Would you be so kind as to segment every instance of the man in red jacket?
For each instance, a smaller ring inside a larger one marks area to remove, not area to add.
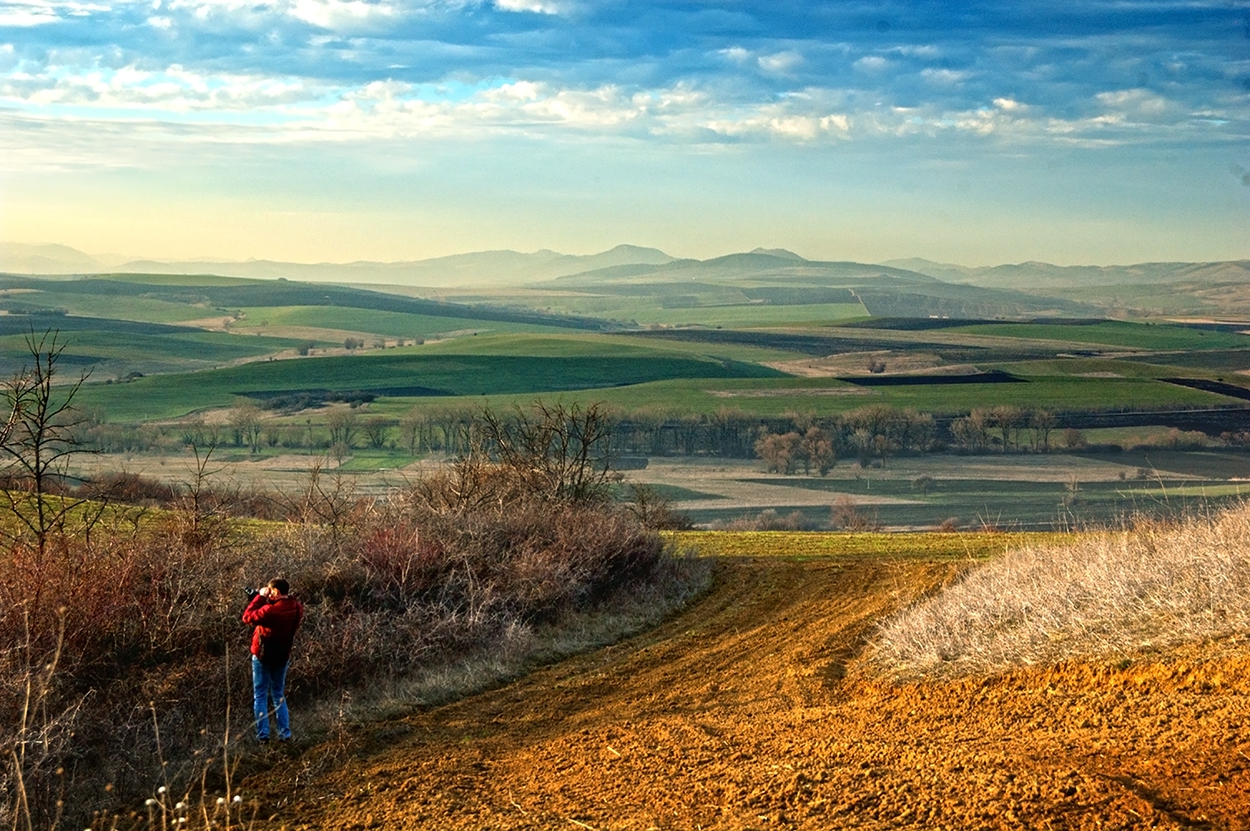
[[[252,658],[256,736],[261,743],[269,740],[269,707],[272,699],[279,741],[288,741],[291,737],[289,714],[284,692],[287,669],[295,634],[303,618],[304,610],[300,601],[290,595],[289,583],[284,578],[274,578],[262,589],[254,594],[242,617],[243,622],[254,627],[251,649]]]

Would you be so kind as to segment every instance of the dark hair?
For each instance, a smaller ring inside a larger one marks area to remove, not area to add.
[[[268,584],[271,588],[277,589],[281,594],[286,595],[290,593],[290,587],[288,581],[282,578],[274,578],[269,581]]]

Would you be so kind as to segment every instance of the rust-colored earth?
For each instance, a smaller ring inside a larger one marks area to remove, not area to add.
[[[1250,658],[1243,649],[1197,649],[1124,664],[1089,662],[1022,670],[991,678],[890,685],[859,670],[857,659],[876,620],[952,577],[958,565],[915,561],[747,559],[721,562],[710,594],[661,627],[624,643],[542,669],[509,686],[404,719],[371,726],[350,743],[310,748],[243,784],[261,803],[261,829],[523,829],[1016,828],[1054,829],[1202,828],[1250,829]]]

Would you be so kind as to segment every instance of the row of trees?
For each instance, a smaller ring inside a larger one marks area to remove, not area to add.
[[[1082,432],[1062,424],[1050,409],[1003,406],[979,408],[953,419],[876,403],[835,416],[818,417],[812,412],[789,411],[779,416],[763,416],[725,407],[712,414],[679,413],[657,408],[643,408],[629,412],[603,410],[612,423],[614,452],[619,456],[713,456],[729,458],[763,458],[769,468],[786,472],[826,472],[836,459],[887,459],[892,456],[952,450],[965,453],[1049,452],[1057,445],[1078,450],[1085,444]],[[468,405],[418,406],[399,416],[371,413],[366,406],[333,406],[318,416],[283,417],[247,401],[214,419],[194,419],[171,425],[127,425],[108,423],[100,414],[82,413],[73,430],[82,445],[104,452],[175,451],[187,445],[244,448],[255,454],[269,448],[348,454],[354,449],[391,449],[417,456],[427,453],[463,454],[467,448],[467,430],[479,413]],[[1250,433],[1227,433],[1219,438],[1230,446],[1250,446]]]
[[[832,468],[837,458],[853,456],[863,461],[873,458],[884,458],[901,453],[917,453],[932,450],[935,444],[935,421],[931,415],[920,413],[912,409],[897,409],[882,405],[873,405],[851,411],[839,417],[825,420],[817,424],[809,417],[795,418],[795,428],[784,433],[774,433],[764,428],[754,446],[755,454],[763,460],[769,471],[792,474],[801,470],[806,474],[817,473],[823,476]]]

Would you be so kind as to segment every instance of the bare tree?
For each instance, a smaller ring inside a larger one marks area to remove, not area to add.
[[[34,536],[40,556],[45,552],[50,534],[64,527],[67,518],[85,504],[84,500],[50,498],[67,473],[68,463],[75,454],[85,452],[77,437],[80,418],[72,402],[87,376],[63,387],[54,386],[65,346],[56,330],[39,335],[31,332],[26,335],[25,343],[31,362],[4,385],[4,395],[9,413],[0,450],[7,459],[8,486],[0,490],[0,497],[6,501],[22,529]]]
[[[569,406],[537,402],[528,410],[518,407],[507,419],[485,409],[477,424],[478,438],[483,450],[526,484],[526,488],[537,495],[580,502],[600,501],[606,498],[614,475],[611,420],[605,407],[597,402],[585,408],[575,403]]]
[[[247,446],[253,454],[259,452],[263,434],[263,428],[260,408],[252,402],[246,402],[234,408],[230,413],[229,422],[235,438],[235,443],[242,446]]]
[[[329,413],[326,419],[326,424],[330,434],[330,441],[331,445],[341,444],[350,449],[358,429],[356,412],[349,408],[339,408]]]
[[[370,447],[374,449],[381,449],[385,446],[389,431],[389,421],[383,416],[374,416],[364,420],[362,429]]]

